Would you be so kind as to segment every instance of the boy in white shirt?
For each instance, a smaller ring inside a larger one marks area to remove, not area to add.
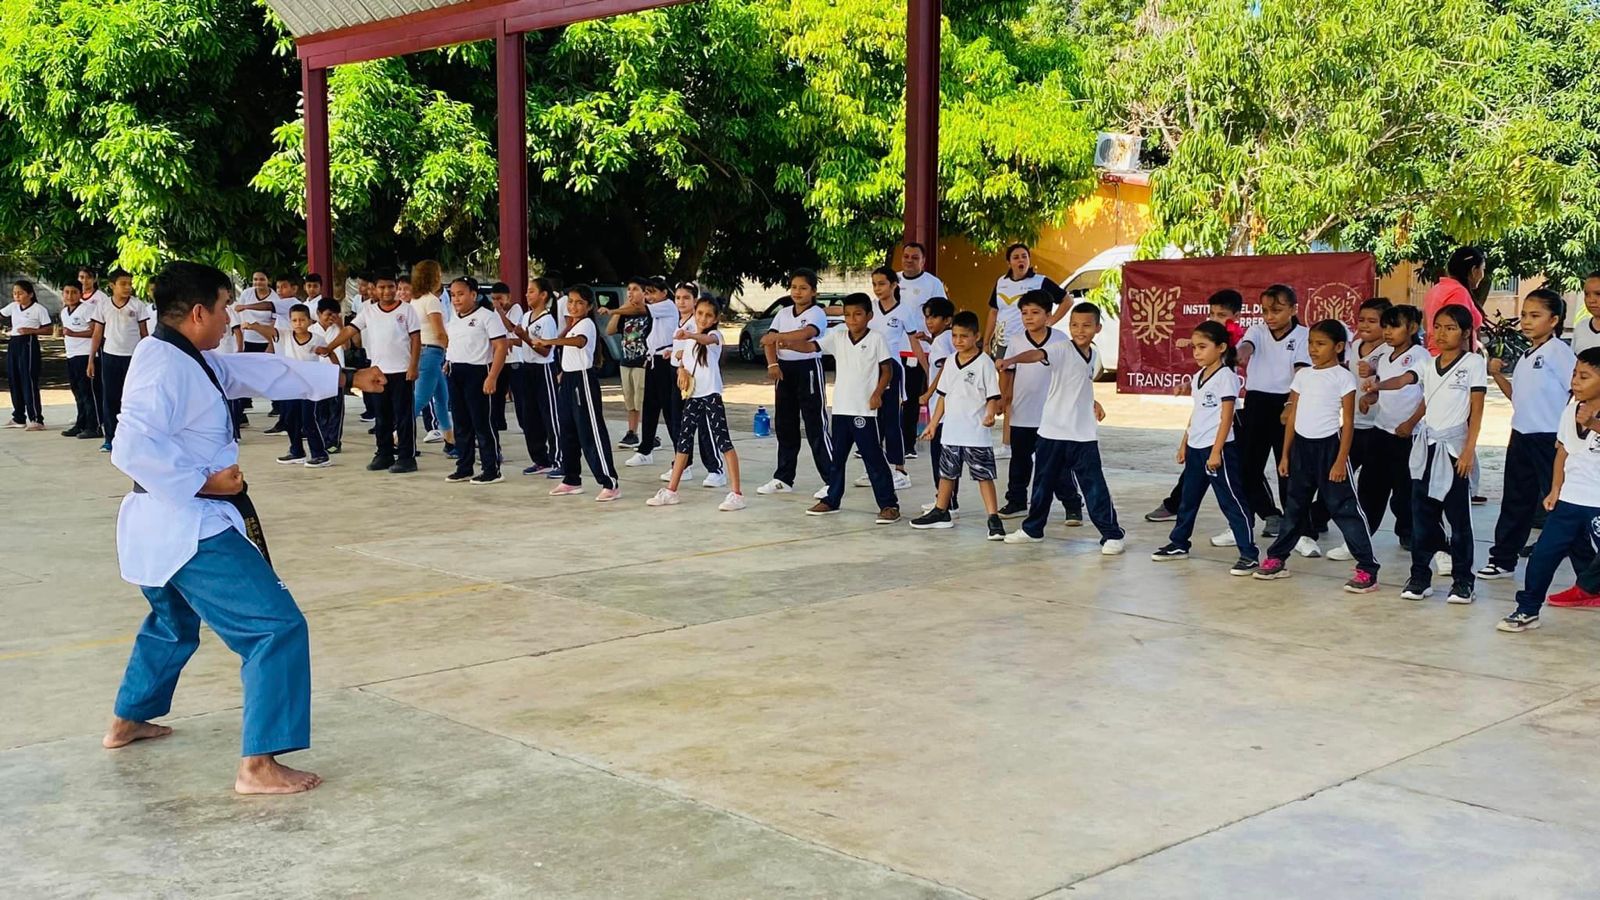
[[[94,329],[88,366],[90,376],[99,379],[101,400],[101,420],[104,437],[100,452],[111,452],[118,418],[121,409],[123,389],[134,350],[140,340],[148,336],[151,315],[147,304],[133,297],[132,276],[118,268],[109,274],[112,291],[110,298],[98,303],[92,316]]]
[[[331,397],[315,402],[315,416],[318,427],[326,441],[328,454],[336,454],[342,452],[342,438],[344,422],[344,394],[340,392]],[[330,345],[343,329],[340,302],[327,296],[318,301],[314,311],[317,321],[310,326],[310,331],[320,337],[324,346]],[[345,366],[345,353],[343,348],[337,348],[331,357],[341,368]]]
[[[939,491],[935,507],[911,522],[913,529],[946,529],[954,525],[949,509],[963,464],[979,487],[985,505],[989,540],[1003,540],[1006,534],[998,512],[998,501],[994,483],[996,468],[989,432],[998,413],[1000,397],[999,377],[992,359],[978,348],[981,327],[976,314],[966,311],[954,315],[951,331],[955,354],[943,360],[935,392],[939,398],[921,439],[932,440],[933,429],[941,429],[938,463]]]
[[[929,345],[927,352],[927,371],[929,382],[922,394],[916,398],[920,406],[926,406],[931,402],[945,361],[955,354],[951,324],[956,311],[952,302],[947,297],[930,298],[922,307]],[[939,428],[928,427],[923,431],[929,435],[931,462],[935,486],[939,481],[939,469],[942,447]],[[954,517],[959,515],[959,483],[953,487],[947,510]],[[925,513],[938,505],[937,500],[922,507]]]
[[[524,300],[525,307],[512,332],[523,345],[526,355],[522,370],[525,400],[528,411],[528,421],[524,428],[531,464],[522,470],[524,475],[559,475],[561,452],[557,375],[559,368],[556,350],[535,348],[534,341],[554,339],[561,333],[560,321],[550,307],[557,300],[552,280],[542,277],[529,278]]]
[[[671,351],[679,320],[676,302],[668,294],[665,280],[657,275],[643,279],[646,308],[650,317],[650,330],[646,337],[645,385],[639,446],[635,454],[625,461],[624,465],[634,467],[654,464],[652,454],[659,444],[656,428],[664,418],[670,442],[676,442],[677,423],[671,413],[676,372],[670,363]]]
[[[76,404],[76,418],[73,426],[62,432],[63,436],[84,439],[97,439],[101,437],[98,412],[92,380],[87,373],[93,334],[93,304],[83,302],[80,285],[68,282],[61,287],[63,304],[60,314],[68,365],[69,382]]]
[[[470,482],[475,485],[493,484],[502,481],[498,432],[493,422],[492,403],[502,376],[509,347],[503,319],[500,311],[478,306],[476,289],[467,278],[457,278],[449,287],[454,316],[447,325],[449,339],[446,357],[447,377],[459,454],[454,472],[445,479],[452,483]],[[481,464],[481,473],[473,475],[475,456]]]
[[[376,404],[377,416],[375,424],[376,454],[366,469],[401,474],[417,471],[415,441],[415,419],[413,411],[413,383],[417,376],[421,347],[421,324],[413,306],[397,300],[393,276],[380,276],[376,283],[377,301],[362,304],[353,321],[342,329],[338,337],[316,352],[326,356],[360,334],[369,359],[386,377],[384,389]]]
[[[550,491],[550,496],[574,496],[582,493],[582,466],[585,461],[602,488],[595,502],[613,502],[621,497],[602,408],[598,376],[593,364],[599,337],[592,315],[594,303],[594,290],[586,284],[576,284],[567,290],[568,319],[559,336],[552,339],[535,338],[533,349],[544,352],[559,348],[561,372],[559,383],[562,445],[562,483]]]
[[[805,341],[800,344],[817,344],[822,352],[834,356],[836,363],[833,413],[830,432],[834,439],[831,477],[826,496],[807,511],[810,516],[837,514],[845,492],[845,465],[853,446],[859,449],[879,509],[876,524],[891,524],[901,519],[891,471],[883,452],[877,413],[892,378],[892,362],[883,338],[869,328],[873,300],[862,292],[848,295],[842,303],[846,328],[829,331],[819,342]],[[780,338],[775,344],[780,350],[788,344]]]
[[[322,430],[316,414],[315,404],[322,401],[302,399],[281,402],[281,420],[289,440],[289,453],[277,459],[280,464],[302,464],[308,468],[323,468],[331,465],[328,455],[326,435]],[[319,356],[316,352],[318,348],[327,346],[325,339],[312,331],[311,311],[303,304],[295,304],[289,311],[288,321],[291,329],[287,335],[278,336],[275,342],[286,359],[311,362],[322,360],[332,365],[337,361],[332,356]]]
[[[51,332],[51,318],[44,306],[37,301],[36,289],[31,281],[17,280],[12,287],[13,301],[0,311],[10,322],[10,336],[7,349],[7,373],[13,407],[12,418],[6,427],[37,431],[44,431],[41,400],[41,378],[42,358],[39,337]]]
[[[1574,325],[1571,348],[1576,356],[1588,348],[1600,346],[1600,316],[1600,269],[1587,274],[1582,283],[1584,307],[1590,315]]]

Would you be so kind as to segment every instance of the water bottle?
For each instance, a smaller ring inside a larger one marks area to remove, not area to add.
[[[769,437],[771,434],[771,419],[765,407],[759,407],[754,416],[753,425],[755,436],[759,438]]]
[[[930,413],[927,405],[919,405],[918,428],[918,435],[925,431],[930,419]]]

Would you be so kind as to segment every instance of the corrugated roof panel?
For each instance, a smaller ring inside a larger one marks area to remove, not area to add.
[[[456,5],[467,0],[268,0],[268,4],[284,21],[294,36],[298,38],[346,27],[397,18],[408,14]]]

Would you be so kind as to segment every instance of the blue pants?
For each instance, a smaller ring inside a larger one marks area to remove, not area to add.
[[[1199,507],[1208,485],[1212,490],[1236,540],[1239,557],[1256,561],[1260,553],[1252,537],[1251,515],[1241,465],[1241,451],[1236,440],[1224,445],[1221,467],[1214,474],[1205,467],[1211,452],[1210,448],[1187,447],[1183,472],[1179,482],[1180,496],[1175,524],[1169,538],[1170,543],[1185,550],[1189,549]]]
[[[897,468],[904,468],[906,446],[904,442],[901,409],[904,399],[904,371],[900,358],[891,359],[891,378],[882,395],[882,402],[878,410],[879,432],[882,438],[882,449],[888,464]]]
[[[1073,489],[1074,481],[1082,491],[1086,513],[1101,535],[1102,541],[1123,539],[1126,534],[1118,522],[1104,475],[1097,441],[1078,442],[1040,438],[1034,450],[1035,469],[1028,515],[1020,526],[1028,535],[1037,538],[1043,536],[1052,504],[1057,496]]]
[[[431,404],[437,426],[442,431],[453,431],[447,382],[444,373],[445,350],[438,346],[424,345],[419,356],[418,376],[414,386],[414,409],[419,411],[425,406]]]
[[[1433,499],[1428,493],[1427,480],[1412,479],[1413,535],[1410,581],[1422,585],[1431,585],[1432,573],[1428,565],[1437,551],[1448,550],[1452,559],[1452,584],[1470,588],[1476,583],[1473,571],[1474,547],[1470,508],[1469,480],[1453,473],[1456,458],[1449,458],[1452,469],[1452,484],[1443,501]],[[1448,452],[1436,443],[1427,447],[1428,463],[1430,468],[1435,454]],[[1445,519],[1450,523],[1450,534],[1447,541],[1443,526]]]
[[[344,420],[344,395],[340,395],[313,402],[315,420],[327,445],[331,446],[341,444]]]
[[[310,663],[306,622],[287,589],[253,544],[233,528],[200,541],[196,553],[164,586],[140,588],[152,607],[137,636],[115,704],[117,717],[143,721],[167,715],[181,670],[198,647],[200,622],[204,621],[243,661],[241,672],[244,694],[241,756],[273,755],[307,748],[310,744]]]
[[[1537,615],[1543,606],[1556,570],[1563,560],[1570,556],[1575,573],[1582,573],[1596,558],[1595,520],[1600,516],[1600,508],[1588,507],[1559,501],[1547,517],[1545,525],[1534,546],[1527,568],[1524,588],[1517,593],[1518,612]]]
[[[830,433],[833,439],[834,456],[826,503],[836,509],[840,507],[845,490],[847,461],[853,447],[859,450],[879,508],[898,507],[899,503],[893,485],[893,476],[883,453],[879,416],[853,416],[836,414],[832,418]],[[897,418],[892,425],[898,432],[899,424]],[[889,393],[885,390],[885,403],[889,403]]]
[[[30,422],[42,422],[41,387],[42,355],[38,335],[19,335],[10,337],[7,346],[7,373],[13,409],[12,421],[19,424]],[[75,383],[73,392],[77,395],[77,387]]]
[[[1495,526],[1495,540],[1489,552],[1489,561],[1503,569],[1516,569],[1521,552],[1530,535],[1543,502],[1550,490],[1558,436],[1554,433],[1525,433],[1513,430],[1510,436],[1504,463],[1504,490],[1500,513]]]
[[[1344,469],[1345,481],[1333,482],[1329,476],[1338,455],[1341,437],[1337,434],[1321,438],[1297,437],[1290,449],[1290,472],[1284,506],[1284,525],[1266,553],[1270,559],[1286,561],[1301,536],[1314,536],[1315,515],[1310,513],[1314,498],[1320,498],[1339,529],[1358,569],[1376,577],[1380,567],[1371,550],[1369,525],[1362,512],[1357,496],[1357,478],[1347,457]]]

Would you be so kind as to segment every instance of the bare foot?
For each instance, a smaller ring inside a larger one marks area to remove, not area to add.
[[[164,737],[170,735],[173,730],[169,727],[148,722],[114,717],[113,721],[102,741],[104,747],[108,749],[116,749],[137,741]]]
[[[234,789],[241,794],[290,794],[308,791],[321,784],[322,779],[315,774],[283,766],[271,756],[242,757]]]

